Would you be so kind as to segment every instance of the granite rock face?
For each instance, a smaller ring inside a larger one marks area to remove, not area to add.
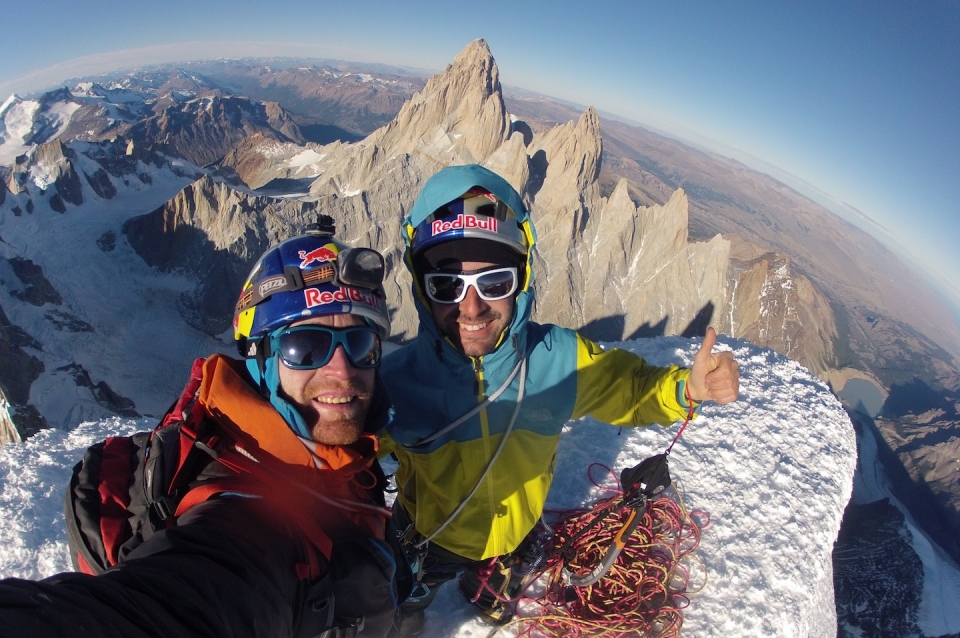
[[[268,247],[288,237],[291,229],[304,228],[316,220],[316,203],[261,197],[236,190],[205,176],[184,189],[164,205],[151,213],[128,220],[122,227],[128,242],[148,264],[163,272],[179,272],[195,277],[197,289],[181,294],[181,315],[191,325],[210,334],[220,333],[228,327],[238,294],[253,263]]]
[[[384,252],[391,267],[399,265],[402,257],[399,224],[425,180],[444,166],[476,162],[500,173],[523,195],[539,232],[539,253],[536,264],[537,320],[584,328],[591,337],[610,340],[645,334],[702,334],[708,323],[730,314],[730,245],[720,236],[706,242],[687,242],[688,200],[680,189],[664,205],[636,206],[625,182],[607,197],[602,196],[599,181],[603,152],[599,117],[591,107],[576,120],[536,133],[511,120],[503,102],[498,69],[484,40],[468,45],[444,72],[434,77],[401,108],[395,119],[357,143],[301,146],[257,136],[249,138],[224,161],[248,187],[262,186],[264,194],[285,184],[310,188],[299,196],[338,222],[338,236],[349,242],[367,243]],[[250,219],[221,209],[215,218],[185,210],[203,199],[183,193],[167,204],[167,215],[193,227],[217,245],[216,237],[229,237],[238,252],[253,255],[246,242],[258,246],[270,219],[284,219],[283,230],[292,235],[311,221],[300,214],[263,210],[264,203],[238,185],[228,197],[234,210],[253,210]],[[387,288],[390,305],[395,309],[395,334],[409,338],[415,334],[417,320],[409,295],[409,278],[402,268],[392,267]]]
[[[41,348],[39,343],[20,328],[9,321],[2,307],[0,307],[0,444],[21,440],[48,426],[44,419],[30,403],[30,386],[44,370],[44,364],[24,348]]]
[[[293,119],[277,103],[262,103],[239,97],[211,95],[172,104],[155,115],[135,124],[123,134],[136,143],[158,146],[169,154],[179,156],[199,166],[205,166],[219,160],[247,136],[258,133],[272,139],[302,143],[306,141]]]

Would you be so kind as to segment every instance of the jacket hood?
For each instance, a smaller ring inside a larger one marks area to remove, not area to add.
[[[507,332],[494,352],[501,350],[511,335],[521,334],[523,325],[528,321],[533,302],[532,282],[533,278],[532,263],[536,237],[535,229],[519,194],[505,179],[480,165],[473,164],[444,168],[427,181],[403,222],[402,231],[406,248],[404,259],[407,268],[413,276],[413,293],[420,321],[419,335],[441,340],[446,346],[455,351],[453,345],[442,336],[433,318],[428,301],[423,291],[413,264],[412,247],[415,229],[439,208],[458,198],[476,186],[484,188],[510,207],[516,216],[526,238],[527,248],[524,280],[517,295],[515,312]]]

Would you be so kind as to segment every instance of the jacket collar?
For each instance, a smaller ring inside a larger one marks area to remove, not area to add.
[[[313,453],[305,446],[275,408],[259,395],[247,374],[243,363],[220,355],[213,355],[203,365],[203,379],[198,394],[198,401],[226,432],[254,458],[260,460],[271,457],[287,465],[316,468],[314,454],[325,462],[328,468],[348,479],[358,472],[370,467],[377,456],[378,442],[374,434],[366,433],[355,443],[347,446],[329,446],[314,443]],[[375,406],[375,400],[370,409],[383,411],[383,406]]]

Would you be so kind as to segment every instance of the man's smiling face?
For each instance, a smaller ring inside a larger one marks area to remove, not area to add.
[[[350,362],[342,346],[338,345],[330,361],[323,367],[311,370],[292,370],[281,362],[279,366],[280,390],[282,396],[295,405],[309,427],[314,441],[328,445],[344,445],[356,442],[364,430],[366,417],[374,390],[375,368],[356,368]],[[309,324],[340,328],[365,324],[359,316],[339,314],[308,319],[292,325],[305,325]]]
[[[515,306],[515,297],[511,296],[504,299],[489,301],[481,298],[474,287],[469,286],[463,301],[447,305],[430,300],[431,311],[435,321],[442,333],[446,335],[459,350],[469,356],[476,357],[488,354],[494,350],[501,336],[511,322]],[[495,266],[495,263],[469,261],[444,267],[445,273],[457,268],[464,273],[470,273]]]

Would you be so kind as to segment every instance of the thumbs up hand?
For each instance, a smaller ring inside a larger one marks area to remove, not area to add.
[[[699,401],[711,400],[723,404],[735,401],[739,394],[739,364],[735,361],[731,352],[712,353],[717,337],[715,329],[709,326],[700,349],[695,356],[687,386],[692,399]]]

